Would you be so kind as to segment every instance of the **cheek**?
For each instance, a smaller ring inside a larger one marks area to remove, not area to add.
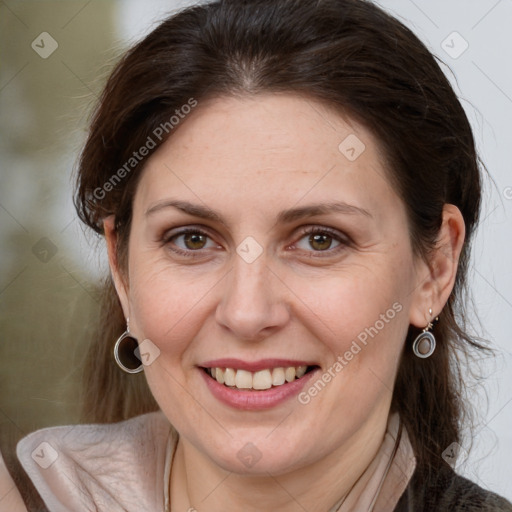
[[[397,339],[400,343],[408,325],[407,311],[409,302],[409,295],[404,272],[398,275],[397,268],[407,269],[407,266],[391,265],[382,258],[375,257],[365,265],[350,266],[317,280],[307,279],[296,280],[293,287],[294,291],[305,307],[303,318],[309,318],[309,327],[336,357],[351,349],[352,341],[358,341],[361,346],[366,347],[374,340],[380,340],[381,346],[387,339],[392,345]]]
[[[378,279],[373,273],[360,272],[328,280],[328,291],[319,286],[313,294],[305,282],[299,296],[308,297],[305,301],[308,312],[308,328],[322,344],[327,351],[326,363],[322,373],[305,391],[301,398],[306,405],[311,399],[318,412],[318,417],[327,423],[331,421],[339,422],[350,411],[352,425],[363,423],[370,411],[390,402],[400,355],[408,326],[408,296],[399,280],[392,273],[384,277],[383,272]],[[332,438],[326,438],[326,442],[334,440],[337,434],[332,430]],[[324,387],[331,391],[323,392]]]
[[[151,340],[162,352],[177,355],[182,354],[201,326],[204,319],[204,305],[208,294],[216,284],[211,277],[199,277],[192,274],[175,271],[163,262],[147,260],[139,262],[134,256],[132,264],[133,270],[130,275],[130,308],[135,321],[134,330],[138,335]]]
[[[139,340],[148,339],[158,348],[158,357],[144,368],[145,377],[154,397],[173,425],[180,431],[188,431],[196,422],[200,424],[204,412],[199,403],[193,399],[189,387],[190,370],[195,363],[189,358],[193,352],[191,348],[204,324],[207,314],[205,310],[206,296],[214,285],[210,278],[198,278],[175,271],[166,264],[144,258],[139,259],[134,255],[130,277],[130,309],[135,321],[133,329]]]
[[[310,310],[308,328],[323,345],[328,352],[326,367],[320,377],[332,391],[325,393],[316,391],[315,387],[323,390],[324,384],[315,381],[302,397],[306,403],[309,399],[316,400],[319,410],[326,411],[326,418],[344,418],[349,409],[355,422],[364,420],[365,415],[380,404],[390,403],[401,352],[408,327],[408,313],[410,298],[406,259],[402,260],[404,265],[390,265],[386,258],[374,257],[371,264],[353,266],[313,288],[305,280],[298,292]]]

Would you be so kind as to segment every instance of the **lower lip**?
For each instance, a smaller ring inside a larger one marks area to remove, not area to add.
[[[302,377],[291,382],[267,390],[255,391],[248,391],[231,388],[219,383],[200,368],[200,371],[210,392],[221,402],[235,408],[245,410],[257,410],[270,409],[299,394],[304,387],[317,372],[319,367],[307,373]]]

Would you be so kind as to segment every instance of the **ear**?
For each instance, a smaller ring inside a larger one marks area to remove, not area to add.
[[[463,217],[459,209],[451,204],[445,204],[443,210],[443,219],[435,247],[430,254],[428,263],[421,261],[418,267],[415,295],[410,310],[410,323],[419,328],[424,328],[431,321],[440,314],[448,300],[454,286],[459,260],[465,237],[465,225]],[[429,314],[429,308],[432,308],[432,315]]]
[[[109,265],[116,290],[119,297],[125,318],[129,318],[129,309],[128,292],[127,279],[119,266],[117,251],[118,239],[118,235],[115,226],[115,219],[114,215],[110,215],[103,220],[103,224],[108,254]]]

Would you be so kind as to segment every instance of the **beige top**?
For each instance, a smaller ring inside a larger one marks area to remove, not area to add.
[[[94,510],[100,512],[133,512],[148,511],[163,512],[169,509],[168,485],[172,461],[178,437],[163,414],[156,412],[139,416],[121,423],[102,425],[80,425],[48,428],[36,431],[22,439],[17,446],[18,458],[51,512],[74,512],[86,510]],[[395,413],[389,417],[387,429],[383,442],[376,456],[351,490],[344,502],[335,504],[330,512],[368,511],[379,512],[389,512],[393,510],[408,484],[416,466],[416,462],[406,430],[402,429],[401,435],[396,443],[399,432],[399,416]],[[0,511],[26,512],[12,481],[2,465],[0,456],[0,492],[7,498],[0,501]]]

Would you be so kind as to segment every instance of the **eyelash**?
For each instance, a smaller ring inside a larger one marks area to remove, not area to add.
[[[311,251],[311,257],[325,257],[319,254],[327,254],[329,256],[336,254],[341,250],[349,246],[351,242],[347,236],[342,236],[336,231],[330,228],[324,227],[315,226],[311,227],[307,227],[301,231],[299,241],[303,239],[306,235],[325,234],[341,244],[333,249],[329,249],[322,251]],[[180,230],[180,231],[169,236],[165,236],[162,241],[165,246],[170,245],[172,240],[187,234],[198,234],[207,237],[211,239],[209,233],[198,228],[191,227]],[[204,257],[202,253],[203,249],[193,250],[184,250],[175,246],[169,250],[171,250],[175,253],[185,257],[197,258]]]

